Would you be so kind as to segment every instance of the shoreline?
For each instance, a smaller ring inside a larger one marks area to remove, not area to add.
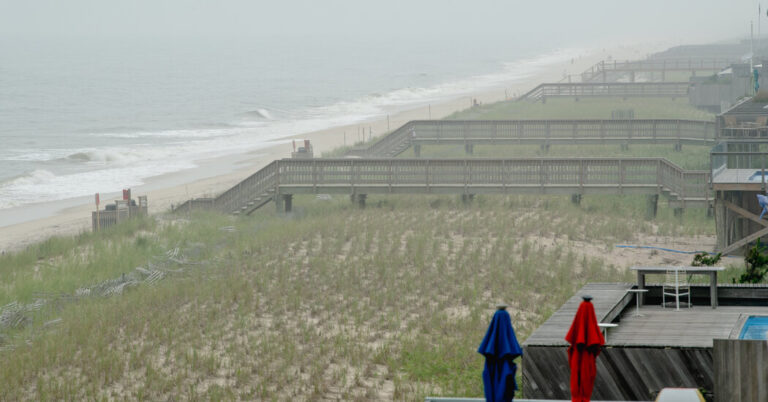
[[[145,184],[131,188],[133,196],[147,195],[150,215],[168,210],[170,206],[192,198],[217,195],[274,160],[290,157],[292,139],[310,139],[316,156],[342,146],[355,144],[359,128],[371,130],[378,137],[387,132],[387,124],[393,130],[412,120],[423,119],[441,119],[453,113],[470,107],[473,98],[482,104],[503,101],[514,93],[519,95],[544,82],[557,82],[566,74],[579,74],[591,66],[610,56],[615,59],[638,59],[653,51],[663,50],[664,45],[651,43],[630,45],[601,49],[594,48],[576,59],[549,64],[540,68],[536,72],[509,85],[472,93],[437,103],[413,107],[368,121],[294,135],[271,141],[272,145],[238,154],[197,161],[198,167],[180,172],[170,173],[145,179]],[[0,227],[0,251],[9,252],[18,251],[54,236],[74,235],[90,229],[91,221],[90,212],[94,210],[92,195],[78,198],[23,206],[0,210],[0,216],[13,216],[18,222]],[[101,196],[105,204],[118,197],[118,193],[106,193]]]

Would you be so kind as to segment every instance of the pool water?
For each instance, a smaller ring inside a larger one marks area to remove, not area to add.
[[[763,171],[759,170],[754,173],[754,174],[750,176],[748,180],[751,181],[757,181],[762,182],[762,172]],[[768,181],[768,174],[766,174],[766,181]]]
[[[750,316],[746,321],[739,336],[739,339],[764,340],[768,340],[768,317],[764,316]]]

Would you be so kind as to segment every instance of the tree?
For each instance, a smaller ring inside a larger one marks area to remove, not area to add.
[[[760,283],[763,279],[768,271],[768,256],[762,255],[760,240],[757,239],[756,244],[751,248],[750,248],[745,257],[746,271],[740,277],[738,281],[740,283]]]

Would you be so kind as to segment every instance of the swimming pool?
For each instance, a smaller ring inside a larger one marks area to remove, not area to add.
[[[738,339],[764,340],[768,340],[768,316],[749,316],[743,326]]]
[[[758,170],[748,178],[748,181],[752,182],[753,181],[762,182],[763,175],[761,170]],[[766,174],[766,181],[768,181],[768,174]]]

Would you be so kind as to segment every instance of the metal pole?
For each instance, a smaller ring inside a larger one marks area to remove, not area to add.
[[[765,169],[765,155],[762,155],[761,160],[761,176],[762,184],[761,189],[764,194],[766,192],[766,188]]]

